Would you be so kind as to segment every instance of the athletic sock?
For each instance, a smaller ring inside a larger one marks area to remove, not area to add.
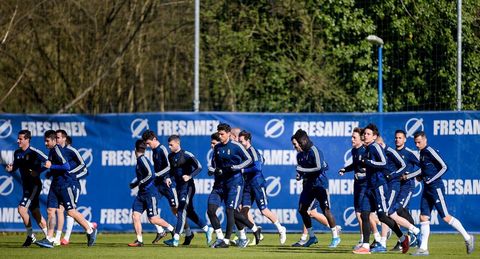
[[[137,235],[137,241],[139,242],[143,242],[143,238],[142,235]]]
[[[215,232],[218,240],[219,239],[224,239],[224,235],[222,231],[222,229],[216,229]]]
[[[331,228],[332,233],[332,237],[335,238],[339,237],[338,236],[338,232],[336,227],[332,227],[334,228]]]
[[[27,232],[27,236],[33,237],[31,236],[33,236],[33,232],[32,227],[26,227]]]
[[[430,221],[424,221],[426,222],[421,222],[421,244],[420,248],[424,250],[428,250],[428,240],[430,232]]]
[[[161,233],[160,234],[164,232],[165,232],[164,228],[161,226],[154,224],[155,227],[157,231],[157,233]]]
[[[239,230],[239,238],[243,240],[245,240],[247,238],[246,235],[245,229],[241,229],[243,230]]]
[[[67,216],[66,219],[66,231],[64,237],[65,240],[69,241],[69,237],[70,238],[74,223],[74,221],[73,217],[69,216]]]
[[[409,231],[416,235],[419,234],[420,231],[421,230],[413,225],[409,228]]]
[[[274,221],[274,225],[278,228],[276,229],[280,232],[282,230],[282,226],[278,220],[275,222]]]
[[[310,238],[315,237],[315,236],[312,226],[311,228],[307,228],[308,234]]]
[[[470,236],[466,231],[460,221],[453,217],[452,218],[449,223],[449,224],[457,230],[463,237],[465,241],[468,241],[470,238]]]

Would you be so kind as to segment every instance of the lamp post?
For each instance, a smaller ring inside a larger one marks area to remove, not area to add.
[[[381,113],[383,112],[383,88],[382,67],[382,61],[383,57],[382,53],[384,42],[381,38],[375,35],[368,35],[367,40],[371,43],[379,46],[378,49],[378,112]]]

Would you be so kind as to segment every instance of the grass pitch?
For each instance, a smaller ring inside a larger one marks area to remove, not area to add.
[[[144,234],[145,247],[135,248],[126,247],[131,242],[136,238],[134,234],[99,234],[96,245],[90,248],[86,247],[86,237],[82,234],[73,234],[69,246],[50,249],[41,248],[35,245],[28,248],[21,247],[25,239],[25,233],[5,233],[0,235],[0,258],[98,258],[125,258],[129,257],[146,258],[263,258],[333,258],[337,259],[348,258],[358,258],[363,256],[352,254],[352,247],[357,242],[359,234],[342,234],[342,243],[335,249],[329,249],[330,234],[318,234],[319,243],[309,248],[296,248],[289,246],[300,238],[300,234],[288,234],[286,245],[280,246],[277,234],[265,234],[265,239],[257,246],[252,246],[242,249],[235,247],[231,247],[227,249],[214,249],[206,247],[205,236],[201,233],[197,233],[191,245],[187,247],[181,247],[173,248],[163,245],[163,240],[157,245],[150,244],[155,235],[151,233]],[[480,253],[477,249],[473,254],[467,256],[463,238],[457,234],[431,234],[429,249],[431,258],[480,258]],[[377,258],[398,258],[408,256],[415,251],[414,247],[405,255],[400,252],[390,252],[383,254],[373,254]],[[393,237],[388,243],[389,248],[393,247],[396,241]],[[43,234],[36,237],[43,238]],[[254,237],[250,234],[249,239]]]

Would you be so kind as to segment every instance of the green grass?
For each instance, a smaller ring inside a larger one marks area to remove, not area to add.
[[[277,234],[265,234],[265,238],[259,246],[249,247],[242,249],[231,247],[227,249],[214,249],[206,247],[204,235],[200,233],[196,234],[191,246],[172,248],[162,244],[154,245],[149,244],[155,235],[150,233],[144,235],[145,246],[140,248],[131,248],[126,245],[135,239],[135,234],[99,234],[97,242],[94,247],[87,248],[85,235],[73,234],[70,245],[66,247],[56,247],[52,249],[41,248],[33,245],[29,248],[20,248],[25,238],[25,233],[5,233],[0,235],[0,258],[100,258],[122,258],[126,257],[149,258],[265,258],[329,258],[333,256],[337,259],[346,258],[358,258],[363,256],[351,254],[352,246],[357,242],[358,234],[343,234],[340,246],[336,249],[329,249],[327,246],[330,240],[330,234],[318,234],[319,243],[309,248],[298,248],[290,247],[290,244],[298,240],[300,234],[288,234],[287,245],[280,247]],[[432,258],[466,258],[465,245],[460,235],[446,234],[432,234],[430,240],[429,250]],[[400,252],[372,255],[379,258],[405,257]],[[468,258],[480,258],[480,252],[476,251]],[[388,244],[390,248],[394,245],[395,239],[390,239]]]

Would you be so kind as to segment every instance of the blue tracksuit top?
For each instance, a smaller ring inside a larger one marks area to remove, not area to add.
[[[168,159],[171,166],[170,172],[169,172],[167,177],[172,178],[176,182],[177,186],[189,183],[193,184],[193,177],[199,174],[202,169],[202,167],[200,163],[192,153],[181,149],[177,153],[173,153],[173,152],[168,155]],[[185,182],[181,176],[188,175],[192,177],[188,182]]]
[[[447,170],[447,165],[441,157],[438,151],[427,145],[425,148],[420,151],[420,159],[421,175],[423,179],[425,184],[430,186],[435,187],[443,186],[443,181],[442,183],[441,177]]]
[[[383,171],[386,166],[386,159],[384,151],[382,147],[377,143],[374,142],[367,146],[366,147],[366,157],[364,160],[366,168],[367,180],[367,184],[368,188],[374,189],[386,183],[386,180],[384,176]]]
[[[366,185],[367,182],[365,169],[362,167],[361,160],[365,158],[365,154],[366,150],[364,146],[363,145],[358,148],[353,147],[351,150],[352,159],[352,163],[346,164],[344,168],[346,172],[354,171],[355,175],[355,180],[357,184]]]
[[[214,148],[212,167],[222,169],[224,175],[224,179],[227,180],[242,172],[240,171],[245,168],[252,163],[252,159],[250,155],[246,150],[241,144],[237,142],[232,140],[228,140],[227,144],[218,143]]]
[[[296,169],[297,173],[299,173],[301,178],[304,179],[304,184],[316,184],[321,183],[322,186],[328,186],[328,180],[326,177],[325,172],[327,168],[327,164],[324,158],[322,151],[318,149],[314,144],[308,151],[302,151],[297,154],[297,165]]]
[[[400,154],[394,149],[390,146],[386,145],[384,149],[387,160],[386,162],[386,166],[383,171],[386,176],[388,175],[389,181],[388,179],[389,182],[400,181],[400,177],[402,176],[405,171],[406,167],[406,165]]]
[[[14,153],[13,169],[12,172],[15,172],[18,168],[22,180],[22,184],[24,188],[32,187],[36,185],[41,185],[40,174],[43,171],[42,164],[49,159],[43,152],[31,146],[30,146],[24,151],[21,149],[17,149]],[[32,176],[31,171],[35,171],[39,174],[36,176]]]
[[[262,176],[262,170],[263,158],[259,151],[257,150],[252,146],[250,146],[247,150],[251,157],[252,157],[253,161],[250,165],[243,169],[242,171],[244,175],[244,179],[248,182],[250,181],[257,176]]]

